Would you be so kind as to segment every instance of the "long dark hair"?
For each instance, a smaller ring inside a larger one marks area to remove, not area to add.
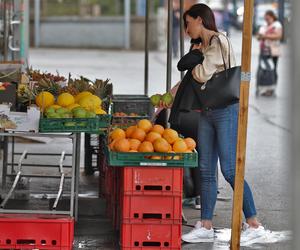
[[[272,17],[274,21],[277,21],[278,19],[275,13],[273,12],[275,11],[269,10],[267,12],[266,10],[265,17],[266,15]]]
[[[188,15],[195,19],[199,16],[202,20],[203,24],[205,28],[213,31],[218,32],[215,20],[215,17],[213,12],[207,5],[203,4],[199,3],[201,4],[196,4],[194,5],[184,13],[183,18],[185,26],[185,28],[187,28],[186,17]]]

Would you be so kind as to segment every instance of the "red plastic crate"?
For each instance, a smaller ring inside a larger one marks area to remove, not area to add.
[[[73,248],[74,230],[74,222],[73,218],[64,216],[54,215],[38,215],[16,214],[0,214],[0,249],[35,249],[68,250]]]
[[[163,249],[181,249],[181,224],[174,225],[170,224],[121,224],[121,237],[120,241],[121,249],[135,249],[133,250],[148,249],[154,250]]]
[[[183,168],[155,167],[122,167],[122,173],[121,177],[122,181],[121,192],[127,195],[158,195],[165,196],[163,195],[171,196],[182,196],[183,188]]]
[[[125,223],[147,223],[170,224],[181,224],[182,220],[182,196],[155,196],[125,195],[121,197],[122,201],[121,203],[122,215],[121,220]]]

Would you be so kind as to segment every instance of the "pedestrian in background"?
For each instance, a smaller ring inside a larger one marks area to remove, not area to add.
[[[276,88],[278,78],[277,67],[278,63],[278,59],[281,54],[280,47],[280,42],[282,38],[283,33],[282,26],[274,12],[270,10],[265,13],[264,17],[266,24],[260,28],[256,38],[260,41],[260,50],[259,67],[262,67],[262,63],[265,68],[268,68],[273,71],[274,80],[270,79],[272,75],[269,74],[267,78],[265,74],[258,74],[258,78],[263,76],[263,80],[258,79],[257,89],[257,93],[263,96],[274,96]]]
[[[173,2],[173,6],[172,25],[173,29],[172,38],[172,44],[173,56],[174,58],[178,58],[179,55],[178,50],[179,52],[179,47],[180,29],[180,8],[179,1],[177,0]]]

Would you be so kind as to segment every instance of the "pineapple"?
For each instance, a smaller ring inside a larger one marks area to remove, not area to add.
[[[51,93],[55,96],[58,96],[60,93],[62,88],[61,85],[49,79],[41,79],[37,84],[36,93],[40,93],[42,91],[47,91]]]
[[[112,95],[112,84],[108,82],[111,80],[107,79],[104,81],[100,79],[96,79],[92,87],[94,94],[98,96],[99,98],[104,99]]]
[[[28,84],[19,84],[17,94],[18,102],[24,104],[25,106],[29,106],[33,103],[35,103],[35,94],[33,90],[33,89],[30,88]]]
[[[82,76],[80,76],[80,79],[71,79],[70,75],[69,74],[68,87],[69,88],[71,88],[75,90],[79,93],[84,91],[88,91],[92,92],[91,84],[91,80],[88,79]]]
[[[79,92],[76,88],[75,88],[72,86],[67,86],[63,87],[59,92],[61,93],[59,94],[64,93],[69,93],[74,96],[75,96],[80,93]]]
[[[104,81],[100,79],[96,79],[92,86],[93,92],[95,95],[102,99],[102,106],[104,110],[108,111],[111,103],[111,98],[113,89],[112,88],[112,84],[108,82],[111,80],[107,79]]]

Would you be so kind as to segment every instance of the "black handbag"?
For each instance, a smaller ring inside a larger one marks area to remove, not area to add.
[[[195,93],[203,109],[208,108],[212,109],[223,108],[231,104],[239,102],[240,91],[241,73],[241,67],[239,66],[231,67],[230,62],[230,45],[228,40],[229,48],[229,68],[227,68],[224,58],[221,42],[219,37],[217,36],[218,40],[220,44],[222,57],[224,66],[224,70],[220,72],[214,74],[211,79],[204,83],[198,83],[193,77],[192,83]]]

